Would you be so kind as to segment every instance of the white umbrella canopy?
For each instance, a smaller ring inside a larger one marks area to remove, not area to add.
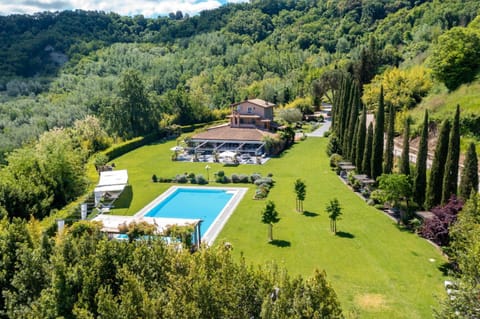
[[[185,149],[181,146],[177,146],[179,145],[175,146],[169,149],[172,151],[176,151],[174,152],[178,151],[182,151]]]
[[[218,155],[221,157],[230,157],[232,158],[236,156],[236,153],[231,151],[225,151],[223,152],[222,152]]]

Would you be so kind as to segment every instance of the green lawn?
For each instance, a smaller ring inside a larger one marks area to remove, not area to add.
[[[255,264],[263,264],[272,260],[286,267],[292,275],[310,276],[316,268],[325,270],[328,278],[340,298],[345,314],[349,318],[432,318],[432,308],[437,306],[437,298],[444,295],[442,274],[439,267],[446,261],[433,246],[413,234],[399,230],[394,222],[377,210],[366,205],[357,195],[350,191],[328,167],[328,159],[325,154],[326,138],[311,138],[297,144],[278,158],[272,159],[264,165],[244,165],[226,168],[219,164],[210,164],[210,179],[217,170],[224,170],[226,174],[258,172],[264,174],[273,173],[276,184],[268,197],[276,203],[281,219],[274,227],[273,234],[276,241],[273,245],[267,242],[267,226],[261,223],[260,213],[266,202],[253,200],[254,188],[250,189],[217,239],[216,243],[231,242],[236,256],[243,254],[248,262]],[[162,177],[171,177],[179,173],[192,172],[206,176],[205,163],[189,163],[171,162],[169,149],[176,142],[169,142],[143,147],[115,160],[118,169],[128,169],[132,191],[122,205],[130,207],[112,210],[117,214],[133,214],[171,185],[151,182],[152,173]],[[339,235],[335,236],[329,231],[329,222],[324,211],[327,202],[334,197],[338,198],[343,208],[343,217],[337,224]],[[293,186],[296,177],[305,180],[307,187],[307,198],[304,204],[305,214],[295,213],[295,198]]]

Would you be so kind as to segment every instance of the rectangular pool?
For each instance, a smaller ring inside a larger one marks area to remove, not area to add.
[[[210,245],[216,237],[247,190],[246,188],[227,188],[205,187],[180,187],[174,186],[161,195],[137,214],[143,217],[148,217],[161,219],[196,220],[201,220],[200,229],[202,236],[202,241],[206,241]]]

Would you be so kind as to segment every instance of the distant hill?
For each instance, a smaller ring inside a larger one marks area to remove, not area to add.
[[[338,70],[349,72],[366,82],[390,66],[422,64],[436,38],[454,26],[466,26],[479,12],[480,2],[472,0],[422,1],[399,0],[325,1],[256,0],[249,3],[231,4],[190,17],[179,15],[149,19],[140,16],[123,17],[113,13],[74,11],[0,17],[0,147],[0,163],[2,154],[56,126],[69,126],[76,119],[92,114],[100,118],[111,135],[121,135],[115,124],[122,121],[121,112],[113,112],[123,98],[120,83],[127,70],[137,70],[139,75],[139,86],[145,95],[144,101],[152,110],[151,120],[163,125],[196,123],[223,117],[223,111],[231,102],[256,97],[284,105],[301,96],[309,98],[316,104],[314,88],[326,71]]]

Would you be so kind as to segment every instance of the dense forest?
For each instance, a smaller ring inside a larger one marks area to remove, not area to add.
[[[1,16],[0,24],[0,217],[5,217],[0,225],[0,287],[0,318],[48,317],[146,317],[159,310],[173,314],[183,311],[184,317],[280,317],[288,308],[292,317],[305,308],[312,312],[304,315],[342,316],[336,297],[320,272],[310,281],[284,277],[281,297],[276,295],[275,282],[280,276],[276,270],[253,270],[231,262],[228,251],[207,251],[194,257],[173,254],[160,243],[118,243],[109,241],[101,235],[95,225],[76,225],[57,243],[40,231],[34,221],[29,224],[23,221],[31,217],[42,219],[84,194],[88,183],[85,167],[96,153],[115,143],[138,137],[156,136],[176,126],[207,122],[224,118],[231,103],[255,96],[273,102],[281,108],[297,108],[304,114],[313,112],[324,102],[356,105],[344,118],[354,119],[366,112],[396,114],[396,119],[386,118],[389,138],[409,130],[409,113],[426,99],[438,93],[447,94],[476,81],[480,64],[480,2],[472,0],[427,1],[401,0],[299,0],[254,0],[247,3],[226,5],[191,17],[180,12],[153,19],[141,16],[125,17],[113,13],[77,11]],[[382,156],[380,129],[361,127],[353,120],[335,127],[340,141],[337,149],[359,164],[366,155],[358,151],[369,143],[374,155]],[[478,285],[478,276],[472,266],[478,241],[461,237],[471,219],[478,225],[478,206],[475,198],[469,205],[458,229],[453,231],[453,244],[460,247],[452,254],[463,271],[470,298]],[[180,274],[195,275],[191,270],[197,263],[224,270],[211,280],[218,281],[219,290],[202,296],[199,286],[187,293],[190,282],[199,278],[182,277],[184,286],[173,287]],[[478,142],[480,117],[476,111],[463,110],[455,124],[462,134]],[[381,161],[370,161],[371,153],[362,170],[376,178],[382,173]],[[163,258],[161,263],[151,255],[144,265],[140,255],[152,249],[158,251]],[[148,281],[153,278],[164,282],[170,290],[161,292]],[[204,298],[218,300],[226,295],[231,303],[206,305]],[[429,116],[434,126],[443,120],[441,113]],[[231,306],[252,297],[242,310]],[[308,294],[313,302],[307,306],[299,295]],[[240,289],[227,291],[230,284]],[[325,306],[317,300],[329,300]],[[180,304],[190,307],[178,310]],[[84,253],[93,258],[81,258]],[[132,298],[140,302],[131,305]],[[278,297],[282,302],[272,303]]]
[[[368,83],[373,77],[394,66],[422,63],[439,35],[455,26],[466,26],[477,15],[479,4],[475,1],[361,1],[256,1],[246,4],[232,4],[191,17],[185,17],[180,13],[167,17],[149,19],[138,16],[132,18],[98,12],[69,11],[56,13],[42,13],[34,16],[16,15],[0,17],[1,42],[0,107],[0,154],[4,154],[54,127],[67,127],[89,114],[99,117],[110,135],[129,138],[151,128],[150,124],[136,131],[125,131],[129,124],[117,119],[123,110],[118,102],[128,100],[122,93],[119,84],[123,78],[133,76],[131,83],[141,90],[143,110],[149,113],[153,126],[202,122],[223,117],[222,110],[232,102],[255,96],[280,104],[287,104],[299,96],[313,97],[312,104],[318,104],[322,95],[320,87],[328,91],[336,70],[347,70]],[[422,95],[416,95],[412,103],[417,104]]]

